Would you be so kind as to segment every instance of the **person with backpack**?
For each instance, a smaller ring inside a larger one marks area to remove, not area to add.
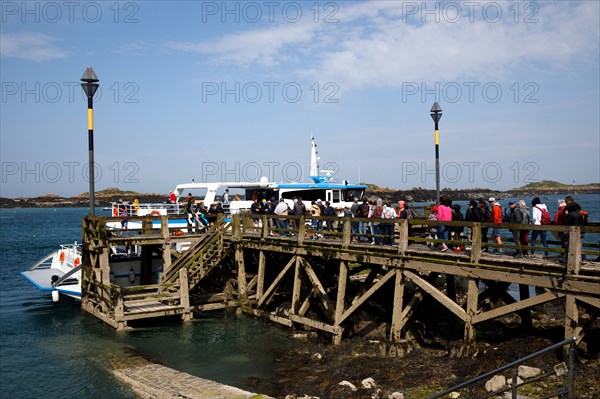
[[[532,201],[532,218],[533,224],[538,226],[543,225],[549,225],[551,220],[550,215],[545,204],[541,203],[540,199],[536,196]],[[531,237],[530,241],[532,246],[536,247],[536,241],[539,236],[544,247],[548,247],[546,237],[547,239],[547,232],[542,230],[532,230]],[[531,250],[531,255],[535,257],[535,250]],[[548,250],[545,251],[545,256],[548,256]]]
[[[567,205],[565,208],[563,216],[563,224],[570,226],[585,226],[587,223],[587,212],[583,211],[580,205],[573,200],[571,196],[566,198]],[[566,251],[563,258],[562,262],[566,263],[568,261],[569,241],[568,233],[567,232],[566,247]],[[580,234],[581,245],[581,249],[583,250],[583,242],[584,234],[582,231]],[[581,257],[582,262],[585,262],[586,258],[582,251]],[[570,197],[570,201],[568,200]]]
[[[380,228],[381,233],[383,236],[383,245],[394,245],[394,231],[395,223],[384,222],[386,223],[381,223]],[[382,215],[382,219],[393,220],[391,219],[396,219],[396,211],[391,205],[390,201],[385,201],[383,205]]]
[[[527,225],[531,224],[531,216],[524,200],[519,200],[517,204],[509,203],[511,207],[511,216],[508,223],[515,224]],[[514,242],[517,247],[514,255],[516,258],[529,257],[527,250],[529,229],[518,229],[512,230]]]
[[[457,204],[453,204],[451,209],[452,215],[452,221],[464,221],[464,217],[461,211],[461,205]],[[460,226],[453,226],[449,229],[451,229],[453,236],[453,240],[457,241],[461,241],[461,236],[464,232],[464,227]],[[452,249],[454,253],[455,252],[460,252],[465,250],[465,247],[462,245],[458,245],[457,247]],[[450,245],[449,248],[453,248]]]
[[[491,222],[491,213],[487,204],[484,199],[479,199],[478,204],[481,217],[481,223],[487,223]],[[488,243],[488,233],[489,227],[481,227],[481,238],[482,244]],[[482,252],[486,252],[489,251],[489,247],[482,245]]]

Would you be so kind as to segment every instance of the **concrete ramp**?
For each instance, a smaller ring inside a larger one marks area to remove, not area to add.
[[[157,364],[151,362],[139,356],[132,356],[114,363],[113,373],[116,377],[134,390],[141,398],[156,399],[170,399],[174,398],[187,399],[274,399],[266,395],[252,393],[240,389],[204,379]]]

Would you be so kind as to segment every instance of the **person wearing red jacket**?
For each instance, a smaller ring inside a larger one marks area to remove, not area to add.
[[[501,205],[496,201],[494,197],[490,197],[489,202],[492,209],[492,222],[494,225],[492,232],[492,238],[496,243],[501,246],[502,242],[500,235],[500,224],[502,224],[502,212]],[[500,255],[504,254],[501,248],[496,249],[496,254]]]

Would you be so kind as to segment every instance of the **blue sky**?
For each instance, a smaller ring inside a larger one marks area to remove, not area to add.
[[[275,181],[303,181],[307,179],[311,133],[316,137],[322,168],[335,171],[334,179],[364,182],[401,189],[416,187],[435,188],[434,124],[428,113],[435,100],[444,109],[440,124],[441,188],[487,187],[502,190],[545,179],[577,184],[600,182],[600,3],[594,1],[554,2],[417,2],[409,1],[355,2],[258,2],[214,1],[40,2],[2,1],[0,49],[0,150],[2,176],[0,196],[72,195],[87,191],[88,146],[86,101],[78,82],[87,66],[93,66],[102,87],[94,101],[97,190],[113,187],[144,192],[168,193],[176,184],[191,181],[254,181],[263,175]]]

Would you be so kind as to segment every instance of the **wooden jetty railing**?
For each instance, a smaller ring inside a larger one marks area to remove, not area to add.
[[[229,224],[220,221],[206,233],[168,267],[164,271],[161,277],[161,282],[165,284],[174,283],[168,290],[177,290],[178,286],[176,282],[178,278],[178,273],[182,268],[186,268],[190,276],[189,283],[189,290],[193,289],[210,271],[213,267],[217,266],[222,259],[225,248],[223,238],[224,232],[228,229]]]
[[[137,288],[152,291],[155,296],[165,295],[164,306],[178,306],[182,309],[165,309],[164,314],[184,314],[189,320],[191,308],[202,311],[232,306],[240,307],[245,312],[289,326],[301,326],[331,334],[334,343],[339,343],[346,331],[358,329],[354,324],[357,311],[373,300],[389,309],[387,335],[395,343],[401,340],[417,307],[428,297],[439,303],[463,325],[465,344],[475,342],[476,328],[487,321],[513,313],[519,314],[524,325],[531,324],[530,312],[533,307],[556,300],[564,301],[565,316],[564,321],[565,337],[576,336],[580,343],[588,325],[600,310],[600,265],[582,261],[582,255],[599,256],[598,242],[582,243],[582,234],[600,234],[599,226],[566,226],[500,225],[502,230],[519,229],[551,231],[567,236],[568,252],[555,241],[548,247],[518,247],[509,241],[499,245],[486,240],[482,232],[494,225],[487,223],[437,222],[420,219],[398,220],[376,220],[382,227],[360,235],[357,223],[372,223],[373,219],[319,217],[323,227],[309,228],[309,217],[237,214],[233,216],[230,224],[217,224],[214,230],[204,234],[187,233],[174,237],[166,226],[167,216],[161,217],[161,230],[151,229],[152,218],[145,218],[140,233],[130,237],[107,237],[106,218],[86,218],[84,225],[84,278],[82,307],[108,323],[123,328],[128,316],[127,300],[147,300],[127,289],[114,287],[108,283],[109,267],[108,251],[111,245],[153,245],[161,247],[164,264],[160,284]],[[212,298],[219,297],[219,303],[189,303],[189,290],[201,281],[211,277],[210,271],[227,255],[233,256],[235,266],[230,273],[229,293],[215,292]],[[427,237],[427,228],[441,224],[462,230],[469,229],[469,235],[443,240]],[[492,248],[505,250],[523,249],[549,252],[555,257],[518,258],[493,255],[488,252]],[[465,247],[461,252],[442,252],[426,245],[443,244]],[[191,242],[190,249],[180,255],[171,248],[178,242]],[[519,285],[519,300],[506,291],[511,284]],[[457,285],[463,285],[467,295],[457,296]],[[536,296],[530,297],[530,286],[536,287]],[[490,298],[496,299],[496,305],[488,307]],[[392,292],[387,300],[385,291]],[[159,313],[148,312],[153,318]]]
[[[107,222],[118,222],[121,218],[88,217],[83,220],[83,253],[82,282],[82,308],[117,329],[126,329],[128,321],[147,318],[176,315],[181,315],[183,320],[190,320],[192,316],[189,300],[189,275],[187,267],[192,267],[195,283],[198,279],[197,262],[187,262],[185,257],[177,257],[171,247],[177,243],[191,243],[191,250],[185,253],[192,253],[201,244],[216,241],[205,239],[216,236],[214,231],[218,231],[217,238],[222,235],[222,230],[216,229],[209,234],[188,234],[184,236],[171,236],[171,230],[168,226],[168,219],[181,219],[182,215],[130,217],[130,222],[142,221],[142,229],[121,231],[117,229],[107,229]],[[148,258],[152,256],[151,249],[159,248],[162,257],[164,272],[159,284],[151,284],[145,282],[141,285],[122,287],[111,281],[111,266],[110,257],[113,247],[117,246],[133,247],[141,246],[141,267],[148,266]],[[152,221],[160,220],[160,228],[153,228]],[[217,242],[218,254],[222,253],[222,242]],[[120,237],[116,232],[127,235]],[[203,256],[202,261],[208,260]]]

